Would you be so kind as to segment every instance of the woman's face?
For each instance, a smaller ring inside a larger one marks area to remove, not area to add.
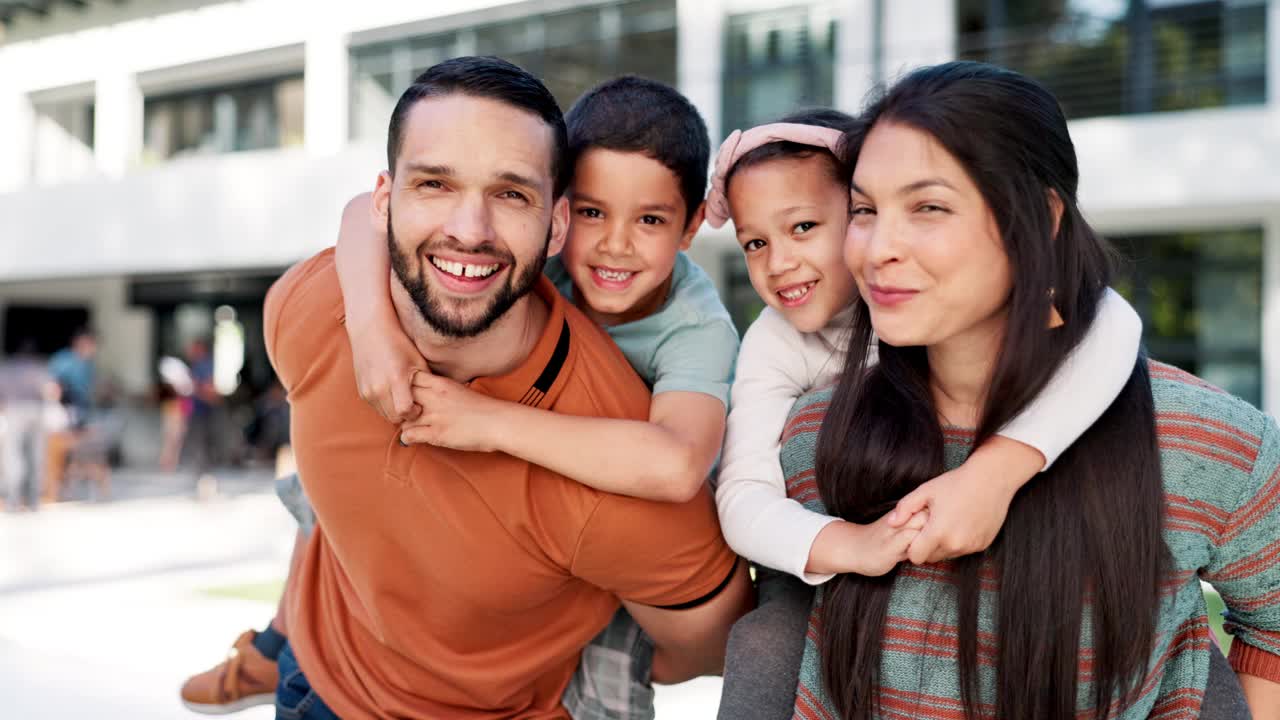
[[[764,302],[782,314],[790,324],[802,332],[817,332],[853,301],[855,289],[841,256],[848,223],[849,195],[843,183],[833,180],[828,160],[816,154],[808,157],[776,159],[740,169],[733,177],[727,193],[739,244],[744,252],[751,283]]]
[[[861,150],[854,173],[852,217],[844,251],[845,260],[869,309],[877,337],[893,346],[932,346],[975,333],[987,334],[1002,329],[1005,309],[1012,285],[1011,268],[993,215],[977,187],[957,160],[930,135],[902,124],[879,123],[871,130]]]

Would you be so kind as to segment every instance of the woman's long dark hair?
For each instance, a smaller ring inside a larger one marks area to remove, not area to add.
[[[1075,720],[1084,618],[1090,618],[1094,717],[1104,718],[1136,697],[1153,648],[1161,582],[1170,563],[1162,537],[1163,495],[1150,385],[1144,358],[1140,358],[1127,385],[1102,418],[1046,472],[1033,479],[1013,500],[1005,525],[989,551],[956,560],[952,569],[959,614],[959,684],[967,718],[991,714],[980,707],[979,656],[996,667],[995,717],[1008,719]],[[964,166],[995,217],[1013,273],[1007,324],[974,441],[981,445],[1028,406],[1090,328],[1111,273],[1111,250],[1086,222],[1077,207],[1078,165],[1064,116],[1054,97],[1037,83],[1017,73],[983,64],[956,61],[911,72],[868,108],[861,125],[845,136],[846,160],[854,166],[866,137],[877,124],[897,123],[929,134]],[[925,347],[892,347],[879,342],[879,364],[868,367],[864,353],[850,352],[820,432],[816,454],[817,483],[829,513],[856,522],[869,523],[893,508],[901,497],[944,470],[944,438],[930,388],[930,371]],[[828,584],[822,613],[823,682],[842,718],[870,719],[879,706],[881,641],[896,571],[878,579],[845,574]],[[978,618],[984,564],[995,573],[1001,588],[995,618],[997,647],[979,651]],[[850,347],[862,347],[873,338],[868,307],[858,298]],[[1052,301],[1066,325],[1046,330]],[[1061,200],[1062,215],[1055,233],[1051,193]]]

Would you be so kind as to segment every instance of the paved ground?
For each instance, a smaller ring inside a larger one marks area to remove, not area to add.
[[[266,623],[274,609],[269,603],[212,596],[207,589],[280,580],[284,572],[292,534],[291,520],[275,499],[267,475],[247,473],[224,479],[218,499],[197,503],[189,477],[136,473],[117,477],[112,503],[63,503],[34,514],[0,514],[0,719],[29,720],[96,718],[100,720],[149,720],[193,718],[177,701],[177,689],[187,674],[216,662],[241,630]],[[719,691],[719,680],[706,679],[658,690],[659,720],[690,720],[714,717]],[[272,718],[267,707],[233,716],[245,720]]]

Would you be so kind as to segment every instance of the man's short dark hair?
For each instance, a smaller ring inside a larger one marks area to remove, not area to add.
[[[561,196],[568,184],[572,166],[567,161],[567,133],[564,119],[556,100],[541,81],[516,65],[497,57],[466,56],[451,59],[430,67],[419,75],[400,97],[390,119],[387,150],[389,172],[394,173],[397,158],[403,142],[404,122],[410,110],[417,102],[426,98],[457,93],[474,97],[494,99],[535,114],[549,125],[553,133],[551,168],[555,197]]]
[[[693,104],[675,89],[662,83],[634,76],[623,76],[605,82],[588,91],[577,100],[565,116],[569,131],[569,161],[575,164],[585,151],[596,148],[625,152],[639,152],[661,163],[677,176],[686,208],[686,223],[691,222],[693,213],[703,201],[706,189],[710,154],[710,142],[705,123]]]

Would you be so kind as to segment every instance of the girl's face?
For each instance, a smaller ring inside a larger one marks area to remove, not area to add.
[[[832,177],[829,159],[817,154],[809,157],[781,158],[743,168],[734,174],[727,195],[739,243],[745,254],[751,284],[766,304],[780,312],[800,332],[816,332],[829,324],[836,314],[851,304],[856,289],[841,256],[848,224],[849,196],[847,188]]]
[[[902,124],[880,123],[871,130],[861,150],[853,178],[851,222],[845,252],[846,263],[868,308],[877,337],[893,346],[933,346],[960,337],[989,337],[1002,330],[1012,283],[1012,271],[994,216],[979,190],[959,162],[930,135]]]

